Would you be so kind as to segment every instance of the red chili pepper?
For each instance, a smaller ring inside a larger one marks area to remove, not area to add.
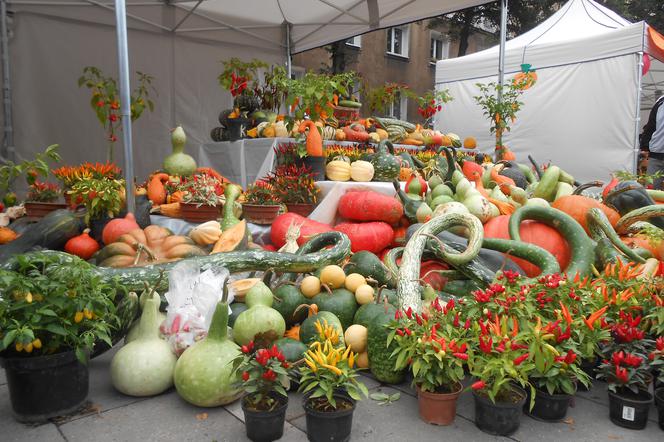
[[[471,385],[471,388],[474,390],[480,390],[486,387],[486,383],[484,381],[480,380],[481,381],[477,381]]]
[[[413,312],[411,307],[408,307],[408,308],[405,313],[408,318],[408,319],[412,319],[412,314]]]
[[[523,362],[530,356],[528,352],[524,354],[516,358],[515,358],[513,362],[515,366],[517,366],[521,364]]]
[[[423,322],[422,323],[422,319],[419,314],[415,313],[415,315],[416,321],[419,326],[421,326]]]
[[[567,354],[564,359],[565,363],[566,363],[569,365],[570,365],[574,363],[577,357],[577,355],[572,351],[574,350],[568,350]]]
[[[616,378],[622,383],[627,383],[628,381],[628,373],[627,369],[617,366],[616,367]]]
[[[404,336],[404,332],[400,329],[397,329],[396,332],[397,335],[402,337]]]
[[[468,318],[465,323],[464,326],[465,329],[468,330],[470,328],[471,324],[470,318]]]
[[[276,374],[272,369],[269,369],[265,372],[264,372],[262,376],[263,378],[264,379],[268,381],[272,381],[276,380],[277,375]]]
[[[408,328],[404,328],[405,333],[409,336],[411,336],[412,335],[412,331]]]
[[[457,353],[453,353],[453,357],[454,356],[460,359],[464,360],[468,360],[468,354],[456,352]]]
[[[248,381],[250,376],[248,372],[246,371],[245,370],[242,374],[242,378],[244,382]]]
[[[244,344],[241,348],[242,353],[246,353],[245,354],[249,353],[249,348],[245,345]]]
[[[453,326],[455,327],[459,327],[459,313],[458,311],[455,315],[453,322]]]

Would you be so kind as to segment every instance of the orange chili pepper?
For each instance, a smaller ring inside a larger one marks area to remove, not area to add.
[[[513,324],[512,337],[516,337],[519,331],[519,325],[518,321],[516,317],[512,317]]]
[[[560,301],[559,302],[559,303],[561,307],[561,312],[567,323],[571,325],[572,321],[571,315],[569,311],[565,305]]]
[[[589,329],[592,331],[594,330],[594,322],[595,322],[602,316],[603,316],[606,311],[608,307],[609,306],[605,306],[591,314],[587,319],[583,319]]]

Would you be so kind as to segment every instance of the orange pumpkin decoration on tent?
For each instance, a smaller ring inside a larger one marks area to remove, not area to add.
[[[464,138],[464,142],[463,147],[467,149],[474,149],[477,147],[477,143],[475,137],[471,137],[473,136],[469,137]]]
[[[522,90],[526,90],[533,86],[536,82],[538,77],[536,71],[531,69],[531,64],[522,64],[521,67],[522,71],[517,73],[513,78],[513,84],[517,87]]]

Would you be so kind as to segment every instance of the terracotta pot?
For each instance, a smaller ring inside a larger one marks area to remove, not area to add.
[[[182,218],[186,221],[196,223],[201,223],[212,220],[219,219],[220,215],[221,206],[198,205],[194,203],[181,203]]]
[[[243,217],[250,223],[264,225],[270,225],[279,214],[281,207],[280,205],[265,205],[249,204],[243,203],[242,206]]]
[[[333,113],[334,117],[339,121],[339,127],[345,126],[359,119],[360,109],[340,106],[336,106]]]
[[[306,217],[314,210],[315,204],[290,203],[289,203],[286,204],[289,213],[290,212],[295,213],[300,215]]]
[[[67,205],[62,203],[38,202],[28,202],[23,203],[26,211],[26,215],[30,217],[41,218],[45,216],[51,212],[59,209],[63,209],[67,208]]]
[[[419,385],[417,388],[419,408],[420,417],[424,421],[431,424],[440,425],[448,425],[452,424],[455,418],[457,400],[463,389],[462,384],[457,384],[452,393],[433,393],[420,390]]]

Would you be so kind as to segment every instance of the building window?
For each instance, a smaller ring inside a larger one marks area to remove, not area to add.
[[[361,46],[361,35],[359,35],[346,40],[346,44],[350,46],[360,48]]]
[[[387,32],[387,46],[386,50],[388,54],[396,55],[404,57],[408,57],[409,35],[409,30],[408,26],[401,26],[388,29]]]
[[[438,32],[432,32],[430,42],[430,62],[435,63],[436,61],[445,59],[449,58],[449,53],[450,43],[448,39],[444,38],[442,34]]]
[[[388,112],[387,116],[392,118],[401,119],[407,119],[407,97],[402,95],[399,91],[395,94],[395,98],[388,108]]]

